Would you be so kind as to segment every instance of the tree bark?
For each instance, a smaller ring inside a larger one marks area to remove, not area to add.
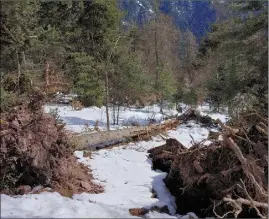
[[[106,111],[107,129],[108,131],[110,130],[110,126],[109,121],[110,121],[109,116],[109,106],[108,108],[109,102],[109,87],[108,70],[108,66],[110,62],[111,57],[114,51],[121,36],[119,36],[116,41],[112,50],[111,51],[111,52],[107,58],[107,60],[105,72],[105,97],[106,95],[105,99]]]
[[[159,64],[158,47],[158,38],[157,34],[158,24],[158,3],[159,2],[155,1],[155,29],[154,35],[155,51],[156,67],[156,88],[158,92],[159,90],[159,68],[158,70]]]
[[[131,138],[135,138],[137,137],[146,135],[151,136],[157,135],[168,130],[172,129],[176,127],[180,124],[180,121],[176,119],[172,120],[169,120],[164,123],[155,125],[134,127],[116,130],[96,132],[94,133],[82,134],[75,136],[74,135],[74,139],[77,144],[79,149],[87,149],[97,147],[104,147],[109,145],[113,145],[118,143],[127,141]]]
[[[109,92],[108,77],[108,73],[106,68],[105,71],[105,99],[106,111],[106,115],[107,129],[109,132],[110,128],[110,124],[109,113]]]
[[[120,105],[118,105],[117,114],[117,125],[119,125],[119,115]]]
[[[113,125],[117,124],[116,123],[116,115],[115,104],[113,102]]]

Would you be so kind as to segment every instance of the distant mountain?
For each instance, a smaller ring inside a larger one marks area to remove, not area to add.
[[[210,25],[216,21],[216,10],[213,5],[211,1],[205,1],[198,0],[194,1],[188,0],[160,0],[160,11],[173,17],[176,25],[182,30],[191,30],[195,36],[200,40],[210,28]],[[119,2],[120,8],[126,12],[124,20],[125,24],[128,25],[133,23],[141,25],[151,18],[155,16],[154,9],[154,0],[120,0]]]

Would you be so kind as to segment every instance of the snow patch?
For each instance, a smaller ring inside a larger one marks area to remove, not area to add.
[[[147,218],[163,218],[165,217],[176,218],[176,207],[175,200],[166,187],[163,180],[166,176],[166,173],[151,170],[151,162],[148,158],[147,150],[164,144],[166,142],[156,138],[149,142],[144,141],[133,143],[110,149],[97,151],[92,153],[92,159],[83,156],[83,151],[77,151],[74,153],[78,161],[91,168],[95,181],[102,184],[105,189],[104,193],[98,194],[91,194],[85,193],[73,195],[73,198],[66,198],[55,192],[53,193],[46,192],[39,194],[29,194],[21,196],[10,197],[5,195],[1,195],[1,217],[41,217],[98,218],[135,218],[129,214],[129,208],[145,208],[149,209],[154,206],[162,207],[167,205],[171,215],[163,214],[151,212],[146,215]],[[158,198],[152,198],[152,188],[156,193]]]
[[[203,140],[207,139],[209,133],[208,129],[202,127],[194,122],[189,122],[186,124],[181,124],[176,130],[172,130],[168,131],[168,136],[176,139],[186,147],[188,148],[192,146],[193,144],[193,140],[196,142],[200,142]],[[207,145],[208,145],[212,142],[208,141],[206,141],[202,144]]]
[[[102,130],[106,130],[106,113],[104,105],[100,108],[95,106],[82,109],[83,110],[73,110],[71,106],[55,105],[48,105],[44,106],[45,112],[49,112],[57,109],[59,117],[66,123],[66,128],[75,132],[80,133],[84,131],[86,123],[89,128],[93,129],[95,125],[96,121],[98,121],[98,127]],[[154,119],[158,122],[162,121],[163,116],[160,112],[160,107],[157,105],[153,105],[151,106],[147,106],[143,108],[139,108],[131,107],[127,108],[123,107],[120,107],[119,121],[119,125],[111,125],[111,130],[119,129],[124,127],[131,126],[135,123],[138,125],[149,125],[150,119]],[[177,113],[175,108],[170,109],[166,108],[164,111],[165,115],[176,115]],[[109,110],[110,118],[110,123],[112,123],[113,114],[113,110],[110,106]]]

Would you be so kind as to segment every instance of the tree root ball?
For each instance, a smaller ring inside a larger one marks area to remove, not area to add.
[[[77,163],[77,159],[74,156],[68,140],[68,137],[64,129],[59,129],[54,118],[44,112],[42,108],[38,107],[34,109],[26,104],[12,109],[7,113],[1,115],[0,133],[1,139],[1,150],[0,155],[1,177],[2,181],[0,190],[10,194],[23,193],[27,193],[33,188],[40,185],[46,187],[50,187],[63,194],[82,192],[84,191],[97,193],[102,191],[102,187],[91,182],[92,176],[88,173],[89,169]],[[80,181],[88,182],[87,187],[81,186]],[[39,106],[36,102],[35,106]]]

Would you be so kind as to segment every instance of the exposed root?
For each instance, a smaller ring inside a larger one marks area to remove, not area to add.
[[[254,186],[257,192],[263,197],[267,199],[268,199],[268,196],[264,190],[259,184],[256,180],[252,173],[248,170],[247,160],[243,155],[240,149],[236,143],[234,142],[232,138],[227,138],[227,144],[229,148],[233,151],[241,163],[242,167],[243,170],[246,175],[252,183]]]
[[[168,174],[165,180],[164,180],[172,195],[175,196],[179,214],[185,214],[189,212],[193,212],[199,217],[217,217],[221,218],[230,217],[250,218],[257,217],[266,217],[268,208],[267,200],[268,200],[267,190],[268,182],[267,178],[268,174],[268,135],[264,133],[268,129],[265,121],[254,120],[247,128],[247,122],[242,123],[242,127],[239,129],[225,125],[219,121],[219,124],[222,129],[223,141],[216,140],[208,146],[204,146],[200,143],[195,143],[190,149],[173,148],[167,144],[163,146],[152,149],[149,152],[153,162],[153,169],[158,163],[158,169],[165,167],[169,164],[169,168],[163,168]]]

